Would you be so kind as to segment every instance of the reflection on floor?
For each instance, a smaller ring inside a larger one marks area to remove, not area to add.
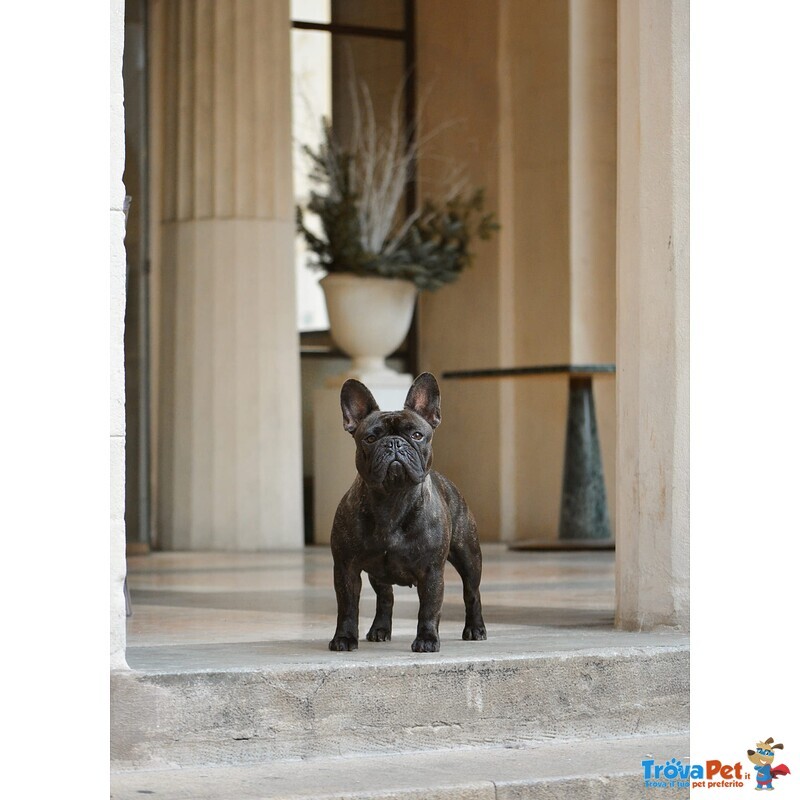
[[[354,653],[330,653],[326,647],[335,627],[336,606],[332,583],[332,559],[327,547],[308,548],[299,552],[261,553],[156,553],[128,558],[128,578],[134,612],[128,621],[128,663],[133,669],[147,671],[246,669],[272,664],[325,664],[345,658],[361,662],[452,660],[517,656],[534,653],[630,646],[674,646],[688,643],[688,635],[670,632],[642,634],[614,631],[614,554],[610,552],[510,552],[502,545],[484,545],[483,604],[489,639],[485,642],[463,642],[460,638],[463,621],[460,578],[448,564],[441,630],[441,654],[413,654],[409,648],[415,632],[418,601],[414,588],[396,587],[393,638],[388,644],[363,641],[374,610],[374,593],[365,578],[362,593],[359,651]]]

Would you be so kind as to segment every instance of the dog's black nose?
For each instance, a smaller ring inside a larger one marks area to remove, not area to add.
[[[402,438],[398,437],[386,437],[383,442],[384,447],[390,450],[399,450],[403,446],[403,442]]]

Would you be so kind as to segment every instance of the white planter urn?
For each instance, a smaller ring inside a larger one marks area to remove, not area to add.
[[[331,336],[338,347],[353,359],[347,376],[386,383],[407,382],[408,376],[401,375],[387,366],[385,360],[404,340],[410,327],[418,289],[408,280],[356,275],[349,273],[332,273],[319,281],[324,291],[330,324]]]

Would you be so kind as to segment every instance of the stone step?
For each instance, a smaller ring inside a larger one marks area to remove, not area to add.
[[[605,640],[629,644],[575,649],[498,655],[480,643],[448,643],[448,655],[400,653],[373,646],[380,656],[372,657],[366,646],[357,653],[319,655],[319,661],[275,662],[263,667],[239,657],[240,668],[214,669],[208,649],[203,652],[204,668],[155,668],[112,673],[112,763],[116,771],[211,765],[243,765],[290,759],[387,755],[409,752],[481,747],[523,747],[554,740],[588,740],[675,733],[689,729],[689,644],[656,644],[658,636],[643,637],[652,644],[637,646],[637,635],[609,631]]]
[[[549,800],[638,800],[651,790],[644,787],[642,760],[653,757],[660,763],[688,755],[689,735],[685,732],[672,735],[601,739],[579,742],[550,742],[513,749],[478,748],[384,756],[370,756],[281,761],[263,764],[114,773],[111,780],[112,800],[138,800],[151,795],[162,800],[339,800],[368,800],[518,800],[533,797]],[[689,798],[688,788],[658,788],[658,797]]]

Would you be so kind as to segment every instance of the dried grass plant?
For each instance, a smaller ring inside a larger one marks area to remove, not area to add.
[[[409,214],[401,213],[407,187],[413,176],[413,165],[425,144],[433,139],[446,124],[423,137],[406,127],[402,107],[403,85],[394,93],[387,125],[378,125],[368,86],[350,80],[353,137],[346,147],[336,140],[330,123],[323,119],[323,139],[318,151],[308,147],[301,148],[310,162],[309,178],[314,186],[306,209],[320,217],[324,236],[318,236],[306,227],[303,208],[297,207],[297,227],[312,254],[310,266],[330,272],[348,272],[402,278],[413,281],[420,289],[434,289],[454,280],[473,259],[468,246],[473,235],[486,240],[497,227],[492,214],[482,215],[483,191],[476,190],[464,198],[467,185],[462,169],[452,169],[438,200],[427,199]],[[475,224],[472,216],[476,211],[480,216]]]

